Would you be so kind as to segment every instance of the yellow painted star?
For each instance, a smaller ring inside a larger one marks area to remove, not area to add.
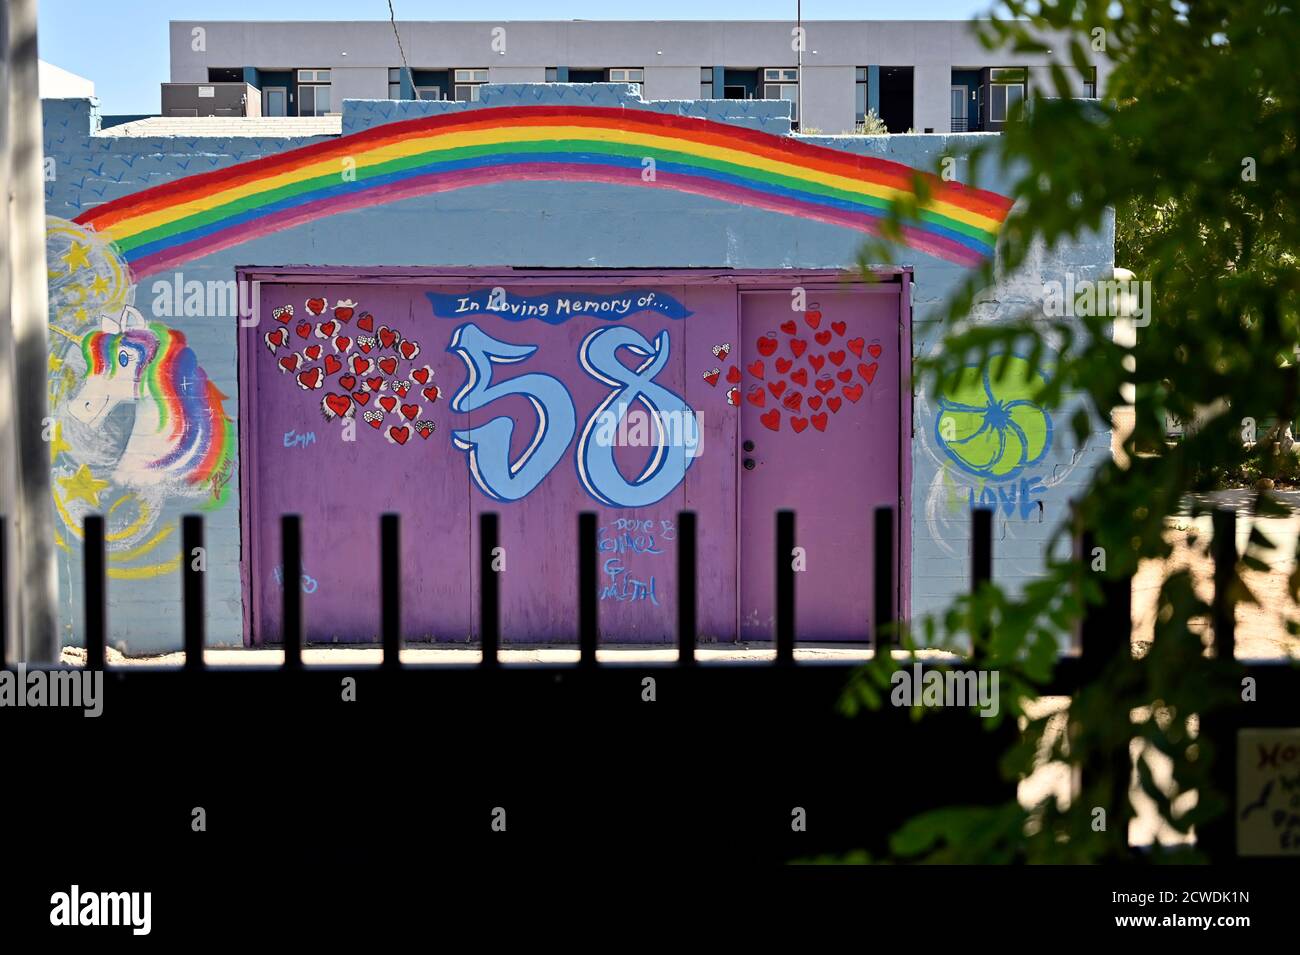
[[[85,307],[83,306],[77,308],[74,313],[74,319],[77,324],[83,323],[89,319],[89,314]]]
[[[72,447],[63,439],[61,426],[61,422],[56,422],[53,439],[50,442],[50,460],[52,464],[55,461],[60,453],[65,450],[70,451]]]
[[[95,295],[103,297],[109,292],[109,285],[103,276],[97,274],[91,284],[90,289]]]
[[[68,250],[61,258],[68,268],[68,274],[71,274],[82,268],[91,268],[88,256],[91,246],[73,241]]]
[[[59,483],[65,488],[65,500],[70,501],[81,498],[97,508],[100,504],[99,494],[110,486],[110,482],[95,478],[87,465],[82,464],[72,477],[59,478]]]
[[[48,357],[48,371],[52,373],[58,371],[63,366],[64,360],[58,355],[53,352],[51,352]]]

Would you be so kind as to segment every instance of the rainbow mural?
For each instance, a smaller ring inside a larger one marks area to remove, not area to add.
[[[137,279],[231,246],[330,215],[416,196],[493,183],[526,181],[595,182],[670,189],[879,235],[891,198],[915,194],[916,170],[904,164],[847,153],[785,137],[705,120],[626,108],[532,106],[484,108],[391,123],[332,140],[160,185],[98,206],[74,220],[111,240]],[[997,234],[1012,204],[1008,197],[922,174],[930,193],[917,223],[903,228],[903,241],[911,248],[962,265],[975,265],[993,254]],[[653,181],[643,177],[645,158],[656,161]],[[355,161],[355,177],[342,175],[345,160]]]

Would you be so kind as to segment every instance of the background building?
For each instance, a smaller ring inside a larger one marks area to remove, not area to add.
[[[832,134],[851,132],[873,108],[892,132],[996,131],[1035,84],[1051,89],[1047,66],[1052,54],[1022,55],[1014,62],[983,48],[968,21],[807,21],[801,68],[790,21],[637,21],[399,22],[406,69],[389,22],[243,22],[175,21],[170,24],[171,82],[163,86],[163,116],[315,116],[340,112],[344,99],[475,100],[484,83],[625,82],[637,85],[647,100],[798,99],[802,71],[802,128]],[[1086,73],[1066,66],[1075,96],[1096,96],[1107,74],[1105,57],[1091,53],[1095,61]]]

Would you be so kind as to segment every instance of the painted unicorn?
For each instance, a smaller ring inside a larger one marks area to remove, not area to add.
[[[182,333],[159,323],[148,323],[137,309],[127,306],[119,319],[102,318],[101,328],[86,335],[80,342],[87,372],[82,386],[67,402],[66,413],[84,426],[100,426],[114,408],[127,401],[135,405],[134,426],[112,474],[112,482],[155,502],[172,495],[207,498],[210,506],[218,506],[225,500],[233,470],[233,425],[223,408],[224,397],[204,372]]]

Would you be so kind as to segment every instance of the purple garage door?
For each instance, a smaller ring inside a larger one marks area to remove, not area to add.
[[[573,641],[576,616],[576,514],[587,509],[598,514],[601,636],[608,641],[658,643],[675,636],[677,512],[687,508],[699,514],[701,640],[770,639],[773,511],[785,505],[799,510],[799,544],[807,549],[810,572],[799,577],[799,624],[805,640],[862,636],[869,611],[869,515],[874,504],[898,502],[898,285],[815,294],[817,309],[792,317],[789,292],[739,293],[739,279],[717,274],[674,283],[661,276],[573,273],[560,278],[301,277],[262,282],[258,325],[241,329],[241,447],[249,642],[278,641],[283,581],[279,563],[279,516],[290,512],[303,516],[303,615],[309,642],[375,642],[379,617],[378,521],[384,511],[402,514],[403,629],[409,640],[461,642],[475,638],[477,557],[473,541],[481,511],[500,514],[505,576],[501,577],[503,639],[524,642]],[[738,454],[742,438],[754,442],[754,470],[744,471]]]
[[[796,544],[806,554],[806,570],[796,575],[796,631],[800,640],[862,639],[869,631],[872,606],[871,512],[879,505],[899,506],[900,496],[900,306],[898,285],[890,283],[851,292],[809,292],[805,312],[793,312],[790,292],[745,293],[742,297],[743,408],[741,418],[742,466],[740,472],[740,630],[743,639],[770,640],[774,617],[774,521],[778,509],[796,510]]]

